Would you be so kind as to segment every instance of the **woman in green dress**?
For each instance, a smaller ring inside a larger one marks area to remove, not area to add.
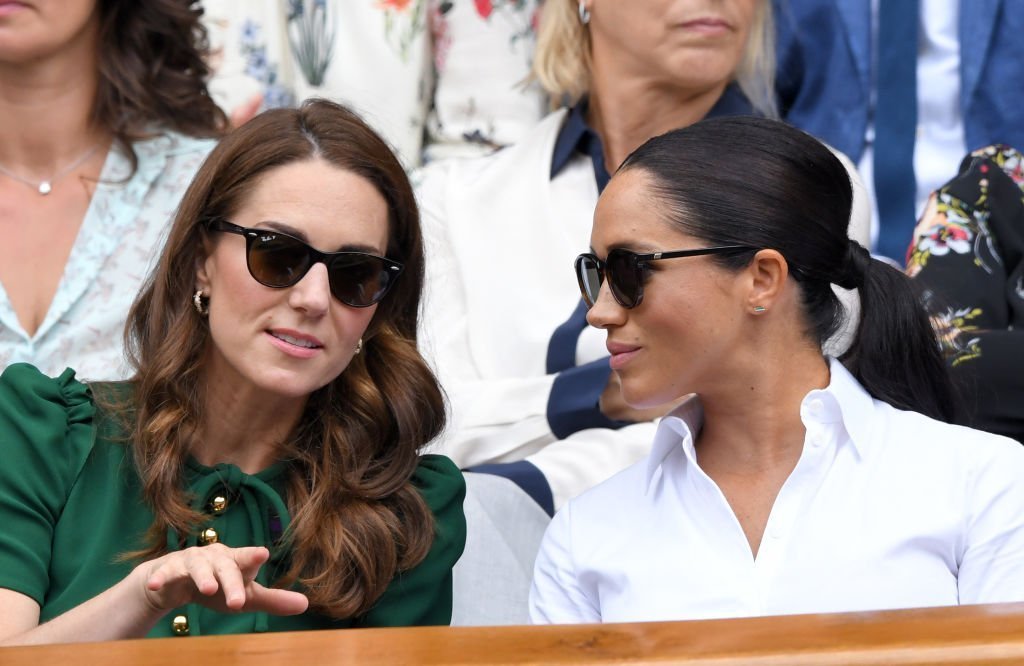
[[[135,375],[128,382],[84,385],[69,370],[51,379],[27,364],[10,366],[0,380],[0,645],[319,628],[449,623],[451,611],[451,570],[465,543],[464,480],[449,459],[419,452],[444,426],[443,394],[415,347],[423,265],[418,213],[408,179],[386,144],[356,116],[336,104],[314,100],[301,108],[267,112],[233,132],[210,154],[182,201],[158,263],[129,313],[126,340]]]

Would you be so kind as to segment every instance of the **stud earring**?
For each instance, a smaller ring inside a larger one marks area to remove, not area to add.
[[[363,348],[363,340],[364,339],[360,338],[357,343],[356,347],[355,348],[355,355],[356,355],[360,354]]]
[[[590,12],[587,8],[585,4],[584,0],[579,0],[578,7],[578,11],[579,19],[582,25],[587,25],[590,21]]]
[[[754,314],[762,314],[766,311],[766,307],[761,305],[757,305],[753,307],[753,310]]]
[[[209,308],[208,299],[204,300],[204,295],[202,290],[197,290],[193,297],[193,303],[197,313],[201,316],[206,316],[209,312]]]

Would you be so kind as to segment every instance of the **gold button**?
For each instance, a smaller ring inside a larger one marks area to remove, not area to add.
[[[221,495],[217,495],[211,499],[209,506],[210,511],[215,514],[220,514],[224,512],[228,505],[228,501],[226,497]]]
[[[199,534],[199,540],[203,545],[207,545],[218,542],[219,538],[217,532],[212,528],[206,528]]]
[[[189,634],[188,618],[184,615],[176,615],[172,621],[172,630],[175,635],[180,636],[184,636]]]

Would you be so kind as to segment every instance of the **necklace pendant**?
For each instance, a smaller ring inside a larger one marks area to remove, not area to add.
[[[52,184],[48,181],[43,181],[39,183],[38,192],[42,195],[48,195],[52,190]]]

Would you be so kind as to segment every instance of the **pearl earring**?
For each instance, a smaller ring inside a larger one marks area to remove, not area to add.
[[[578,11],[579,19],[582,25],[587,25],[590,21],[590,12],[587,8],[585,4],[584,0],[579,0],[578,7]]]
[[[206,316],[209,312],[209,308],[208,299],[204,300],[204,295],[202,290],[197,290],[194,294],[193,299],[193,303],[197,313],[201,316]]]

